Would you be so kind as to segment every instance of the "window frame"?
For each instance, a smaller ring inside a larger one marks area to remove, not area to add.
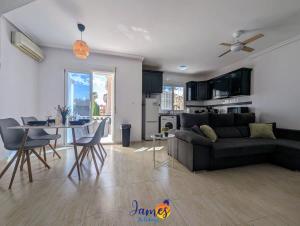
[[[185,108],[185,102],[186,90],[184,85],[168,84],[163,84],[163,89],[164,91],[164,86],[167,86],[172,87],[172,105],[171,103],[172,108],[171,110],[163,109],[161,108],[162,104],[160,107],[160,111],[163,112],[171,112],[169,111],[176,112],[183,112]],[[181,110],[175,110],[174,107],[174,88],[177,87],[183,88],[183,109]]]

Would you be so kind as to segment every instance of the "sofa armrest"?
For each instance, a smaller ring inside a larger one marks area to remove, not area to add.
[[[195,133],[196,132],[185,130],[179,130],[175,132],[176,139],[177,138],[186,142],[190,143],[194,145],[211,146],[212,146],[212,141],[209,139],[205,137]]]
[[[276,131],[276,136],[277,138],[288,139],[293,140],[300,141],[300,130],[296,130],[288,129],[277,128]]]

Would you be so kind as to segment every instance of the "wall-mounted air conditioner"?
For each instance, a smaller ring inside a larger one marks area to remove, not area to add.
[[[40,47],[33,42],[26,36],[23,33],[15,31],[11,33],[11,41],[14,46],[15,46],[27,55],[39,62],[41,62],[44,58],[43,52],[42,51]]]

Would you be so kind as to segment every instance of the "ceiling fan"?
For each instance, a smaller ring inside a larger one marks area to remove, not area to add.
[[[254,50],[254,49],[247,46],[246,45],[257,40],[258,39],[264,37],[264,35],[260,33],[244,41],[240,41],[238,38],[243,34],[246,32],[242,30],[240,30],[232,34],[235,41],[233,44],[227,43],[220,43],[220,45],[230,47],[230,49],[220,55],[219,57],[221,57],[231,52],[245,51],[246,52],[253,52]]]

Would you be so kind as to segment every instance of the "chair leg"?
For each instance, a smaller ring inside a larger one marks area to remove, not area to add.
[[[94,150],[93,146],[91,147],[90,147],[92,158],[94,162],[95,167],[97,174],[98,175],[99,175],[99,171],[97,163],[94,152]]]
[[[107,152],[106,151],[101,143],[98,144],[100,145],[102,149],[105,154],[105,158],[107,156]]]
[[[18,155],[18,151],[17,151],[13,158],[12,158],[6,166],[2,171],[0,175],[0,180],[2,177],[11,165],[17,157]]]
[[[23,171],[23,166],[25,162],[25,154],[26,156],[25,152],[23,152],[21,160],[20,169],[20,171]]]
[[[50,148],[53,150],[53,156],[56,154],[60,160],[61,158],[61,157],[57,152],[53,146],[49,143]]]
[[[19,150],[18,152],[18,156],[16,162],[13,172],[9,186],[9,189],[11,189],[15,176],[17,170],[21,157],[23,153],[23,150]]]
[[[104,159],[105,159],[107,155],[103,156],[103,150],[100,145],[101,144],[97,144],[99,151],[104,161]],[[104,153],[105,155],[105,152]]]
[[[100,150],[100,154],[99,153],[98,150],[94,146],[93,148],[102,165],[103,165],[104,162],[104,159],[103,156],[102,157],[101,150]],[[101,156],[100,155],[101,155]]]
[[[27,160],[27,164],[29,177],[29,181],[32,182],[33,181],[32,176],[31,163],[30,158],[30,154],[28,149],[26,152],[25,150]]]
[[[45,163],[47,160],[46,153],[46,149],[44,145],[43,148],[44,159]]]
[[[44,161],[44,160],[34,149],[30,150],[33,152],[31,153],[34,153],[37,157],[45,166],[46,167],[49,169],[50,169],[50,166],[46,163],[48,162]]]
[[[84,159],[88,151],[88,148],[84,147],[82,150],[83,154],[80,160],[80,165],[82,165]]]

